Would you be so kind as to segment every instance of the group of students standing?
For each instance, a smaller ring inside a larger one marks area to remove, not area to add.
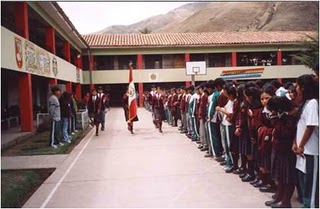
[[[52,95],[48,101],[48,108],[50,124],[50,144],[54,149],[64,144],[60,141],[67,143],[71,143],[72,138],[71,135],[73,135],[77,132],[76,127],[76,114],[78,110],[77,100],[74,93],[63,92],[61,96],[61,91],[58,86],[54,86],[51,90],[52,90]],[[62,134],[62,140],[61,140],[61,132]]]
[[[223,166],[224,172],[238,175],[243,182],[249,182],[261,192],[275,193],[270,200],[265,202],[266,206],[276,208],[291,207],[291,201],[295,188],[297,188],[299,201],[303,203],[303,207],[319,207],[319,160],[319,106],[318,102],[319,92],[319,80],[312,75],[302,75],[294,83],[288,82],[283,85],[276,80],[265,83],[261,80],[245,82],[227,82],[220,78],[203,83],[196,87],[192,86],[163,91],[159,86],[157,90],[154,85],[146,98],[146,107],[152,111],[154,125],[162,132],[162,121],[165,120],[174,127],[178,126],[178,121],[181,121],[179,130],[194,142],[198,143],[200,151],[207,151],[205,157],[212,157]]]

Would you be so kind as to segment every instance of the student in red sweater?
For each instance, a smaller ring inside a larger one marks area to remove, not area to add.
[[[294,152],[291,150],[293,142],[295,138],[296,132],[296,125],[297,119],[294,107],[292,102],[285,96],[280,97],[274,96],[268,101],[267,105],[268,109],[272,112],[271,114],[273,128],[272,135],[272,144],[271,167],[271,173],[274,180],[278,182],[278,186],[276,194],[274,199],[265,203],[267,206],[271,206],[273,208],[291,208],[291,203],[290,201],[294,191],[295,186],[297,179],[297,171],[295,168],[296,160]]]

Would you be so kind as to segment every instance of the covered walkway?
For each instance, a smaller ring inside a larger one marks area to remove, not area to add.
[[[135,134],[131,135],[127,130],[122,109],[118,108],[110,111],[106,114],[107,126],[106,131],[101,133],[98,137],[94,136],[94,130],[92,130],[27,202],[23,207],[100,207],[104,208],[109,207],[265,207],[264,202],[270,198],[272,194],[265,194],[261,193],[247,183],[242,183],[237,175],[224,173],[219,164],[212,159],[203,158],[204,153],[199,151],[194,143],[179,133],[177,129],[164,125],[163,134],[159,133],[154,127],[151,121],[151,114],[144,109],[139,109],[139,122],[135,123]]]

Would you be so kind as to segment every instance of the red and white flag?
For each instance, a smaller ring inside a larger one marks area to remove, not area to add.
[[[132,63],[130,63],[129,66],[129,84],[128,88],[129,96],[128,102],[129,112],[129,120],[132,121],[137,115],[137,97],[135,89],[135,86],[133,80],[133,74]]]

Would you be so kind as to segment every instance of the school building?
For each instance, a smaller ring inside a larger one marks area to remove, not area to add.
[[[113,35],[109,34],[81,35],[60,7],[56,2],[1,2],[2,19],[1,24],[1,103],[2,109],[9,109],[19,117],[20,131],[29,132],[34,129],[34,120],[40,108],[46,106],[50,85],[59,84],[64,84],[67,92],[75,92],[78,100],[97,84],[109,89],[114,104],[120,101],[128,81],[128,65],[131,60],[133,64],[135,81],[141,106],[144,91],[150,90],[150,85],[156,83],[166,88],[175,87],[183,85],[190,85],[191,77],[186,75],[185,66],[187,61],[206,61],[207,74],[196,76],[198,82],[221,77],[227,79],[293,79],[303,74],[312,73],[311,70],[300,64],[293,56],[302,50],[301,41],[308,35],[314,35],[315,31],[259,32],[226,32],[204,33],[131,34]]]

